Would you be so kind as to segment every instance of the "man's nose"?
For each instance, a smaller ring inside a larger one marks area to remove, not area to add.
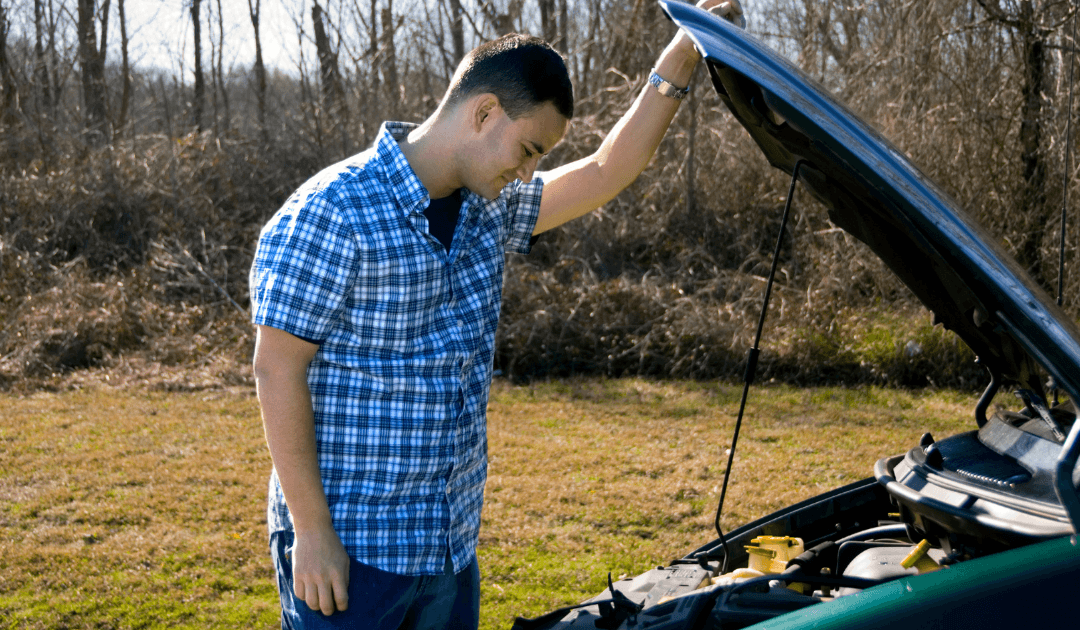
[[[516,174],[521,181],[525,183],[529,183],[538,164],[540,157],[541,156],[537,155],[525,160],[517,169]]]

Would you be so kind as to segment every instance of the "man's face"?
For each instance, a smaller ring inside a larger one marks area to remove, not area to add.
[[[547,153],[561,140],[568,126],[568,122],[551,103],[545,103],[515,120],[510,119],[501,107],[497,105],[485,114],[479,132],[466,187],[487,199],[495,199],[507,184],[517,179],[529,182],[540,158]]]

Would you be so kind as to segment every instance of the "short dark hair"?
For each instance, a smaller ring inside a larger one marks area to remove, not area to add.
[[[516,119],[549,101],[563,117],[570,119],[573,115],[573,90],[564,59],[541,38],[516,33],[512,33],[480,45],[467,54],[458,67],[447,93],[446,100],[447,105],[455,105],[476,94],[491,93],[497,97],[502,108],[511,119]]]

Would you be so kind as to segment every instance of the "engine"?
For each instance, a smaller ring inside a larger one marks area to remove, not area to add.
[[[866,608],[892,611],[880,622],[854,623],[860,627],[893,627],[900,619],[947,628],[950,615],[982,614],[1006,624],[1012,615],[1031,614],[1030,602],[1047,602],[1037,609],[1048,614],[1070,600],[1080,578],[1080,550],[1068,516],[1055,495],[1054,474],[1063,435],[1076,419],[1071,402],[1054,407],[1052,419],[1029,408],[1017,413],[1001,410],[981,422],[980,429],[937,441],[927,433],[907,454],[883,459],[874,466],[875,476],[796,504],[742,527],[670,564],[628,579],[610,582],[607,591],[584,603],[531,620],[519,618],[514,630],[579,628],[673,630],[726,630],[746,627],[799,610],[821,617],[813,627],[828,627],[832,617],[846,619],[839,627],[850,627]],[[1013,605],[1020,593],[1028,593],[1025,608]],[[1030,619],[1017,617],[1016,623],[1030,623]]]

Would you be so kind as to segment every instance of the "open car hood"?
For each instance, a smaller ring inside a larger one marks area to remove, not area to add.
[[[1080,400],[1080,331],[1005,251],[944,192],[909,161],[904,154],[790,62],[736,26],[692,5],[670,0],[660,0],[667,15],[689,34],[706,60],[714,87],[737,120],[746,128],[772,165],[790,174],[801,159],[799,181],[828,208],[831,221],[869,246],[934,314],[935,320],[961,337],[997,379],[1042,394],[1037,362],[1073,400]]]

